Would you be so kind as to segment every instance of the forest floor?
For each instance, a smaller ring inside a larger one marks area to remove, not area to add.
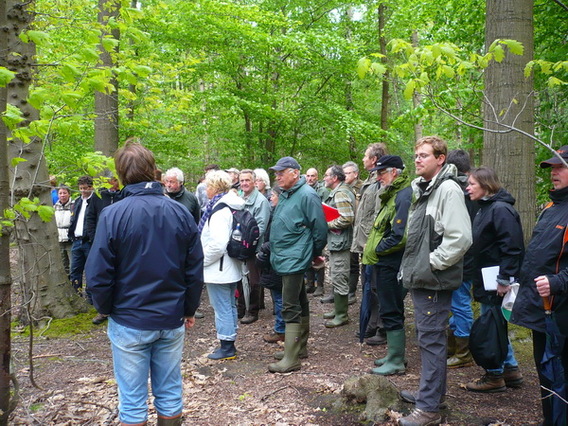
[[[342,384],[350,377],[367,375],[375,359],[385,356],[386,346],[361,345],[355,335],[358,327],[358,304],[350,306],[351,324],[337,329],[325,329],[322,316],[332,305],[319,303],[319,298],[310,297],[311,331],[309,342],[309,358],[303,361],[301,371],[282,375],[267,372],[267,365],[273,361],[272,355],[280,347],[263,342],[262,336],[270,332],[274,323],[271,309],[262,310],[259,321],[249,325],[240,325],[237,342],[238,356],[236,360],[216,362],[205,358],[217,345],[213,321],[213,311],[204,293],[201,311],[205,314],[187,334],[182,365],[184,381],[184,425],[360,425],[359,415],[365,406],[356,405],[347,410],[338,410],[334,402],[341,399]],[[13,362],[19,383],[20,402],[9,423],[16,425],[117,425],[117,388],[113,377],[111,351],[106,334],[106,325],[90,326],[94,311],[79,316],[86,327],[85,331],[63,337],[46,337],[49,333],[37,331],[33,347],[33,378],[38,387],[31,386],[29,360],[29,338],[15,334],[12,343]],[[532,360],[530,339],[524,337],[513,341],[525,380],[523,387],[496,394],[479,394],[464,390],[465,383],[479,377],[482,371],[479,367],[448,370],[448,409],[443,411],[443,422],[452,425],[533,425],[541,422],[538,382]],[[420,365],[413,324],[412,305],[407,296],[407,350],[408,368],[406,374],[388,378],[397,389],[416,389],[419,381]],[[409,404],[400,404],[400,412],[390,411],[390,417],[377,424],[396,424],[396,418],[412,409]],[[155,412],[150,402],[149,424],[155,424]],[[511,334],[527,334],[513,328]],[[271,308],[271,299],[266,295],[266,305]]]

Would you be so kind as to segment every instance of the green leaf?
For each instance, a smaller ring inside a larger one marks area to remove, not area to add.
[[[38,214],[43,222],[49,222],[52,218],[54,215],[54,208],[51,206],[40,205],[37,210]]]
[[[113,38],[109,37],[106,37],[102,39],[101,43],[104,49],[108,52],[113,52],[118,45],[119,45],[119,41]]]
[[[3,67],[0,67],[0,87],[4,87],[14,78],[16,74]]]
[[[505,55],[503,47],[500,45],[498,45],[494,47],[493,53],[495,61],[500,63],[504,59]]]
[[[416,81],[414,80],[409,80],[406,85],[405,88],[404,93],[404,97],[407,99],[412,99],[416,86]]]
[[[44,89],[35,89],[30,95],[28,99],[28,101],[34,108],[39,109],[40,109],[42,105],[51,94],[50,92]]]
[[[509,48],[510,52],[516,55],[523,55],[524,50],[524,46],[519,42],[515,40],[507,39],[501,41]]]
[[[383,75],[386,73],[387,69],[385,65],[375,62],[371,64],[370,68],[370,72],[375,75]]]
[[[19,157],[15,157],[11,159],[11,167],[15,167],[19,164],[23,162],[26,162],[27,160],[23,158]]]
[[[365,57],[359,59],[357,65],[357,73],[360,79],[364,78],[367,73],[368,72],[371,65],[371,60]]]
[[[547,82],[548,86],[552,88],[553,87],[563,85],[568,85],[568,82],[563,81],[553,76],[551,76],[548,80]]]
[[[26,34],[28,39],[38,46],[47,45],[49,41],[49,36],[46,32],[30,30],[26,32]]]
[[[70,82],[74,82],[77,77],[81,75],[81,73],[78,68],[69,64],[64,64],[59,70],[59,74],[63,77],[65,81]]]
[[[152,68],[148,66],[138,65],[136,65],[133,69],[133,70],[138,76],[142,77],[146,77],[152,73]]]

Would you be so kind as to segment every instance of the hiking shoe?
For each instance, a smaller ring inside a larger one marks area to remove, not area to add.
[[[201,312],[197,310],[196,309],[194,316],[194,318],[198,319],[202,319],[204,318],[204,314]]]
[[[98,314],[94,319],[93,317],[92,323],[96,325],[99,325],[108,320],[108,315],[100,314]]]
[[[258,320],[258,316],[255,316],[250,314],[246,314],[240,321],[240,323],[245,324],[251,324],[257,321]]]
[[[329,295],[321,298],[320,301],[322,303],[334,303],[334,297],[333,293]],[[315,296],[315,293],[314,294]]]
[[[437,412],[429,412],[423,411],[419,409],[414,409],[410,415],[403,417],[399,419],[398,424],[404,426],[430,426],[439,425],[442,419],[440,414]]]
[[[466,384],[466,389],[473,392],[490,393],[502,392],[506,391],[506,386],[502,373],[494,373],[487,371],[482,377],[478,379],[473,382]]]
[[[263,335],[263,340],[268,343],[276,343],[280,341],[283,342],[285,341],[285,334],[283,333],[279,333],[273,332],[264,336]]]
[[[402,390],[399,394],[400,399],[404,402],[412,404],[416,404],[416,393],[410,391]],[[445,395],[443,395],[440,402],[439,407],[440,411],[448,408]]]
[[[506,366],[503,373],[503,378],[505,382],[506,387],[517,388],[521,387],[523,383],[523,377],[520,371],[518,366],[512,366],[508,367]]]
[[[348,298],[348,305],[351,305],[356,303],[357,302],[357,298],[355,293],[349,293]]]
[[[368,338],[365,341],[366,344],[371,346],[375,346],[384,345],[387,343],[386,333],[382,330],[378,329],[375,335]]]
[[[314,290],[313,295],[315,297],[319,297],[324,295],[324,291],[322,286],[316,286]]]

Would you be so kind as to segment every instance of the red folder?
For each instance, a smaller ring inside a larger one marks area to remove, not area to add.
[[[329,222],[340,217],[339,211],[335,208],[324,203],[322,203],[323,211],[327,222]]]

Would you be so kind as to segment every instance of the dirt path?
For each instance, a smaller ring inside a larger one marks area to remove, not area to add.
[[[205,302],[202,310],[206,316],[189,332],[184,353],[184,425],[244,425],[259,424],[282,425],[359,425],[358,417],[361,406],[346,412],[336,412],[331,405],[339,396],[343,383],[348,377],[366,374],[376,358],[384,356],[387,347],[360,346],[356,337],[358,305],[350,306],[351,324],[334,330],[324,328],[322,314],[332,305],[323,305],[310,296],[312,313],[308,360],[304,360],[302,370],[288,375],[277,375],[266,372],[277,345],[263,343],[262,336],[272,330],[271,310],[262,310],[259,322],[240,326],[237,343],[238,357],[236,361],[212,362],[205,357],[216,347],[212,308]],[[17,338],[13,343],[14,364],[20,383],[21,402],[10,424],[25,425],[117,425],[117,393],[112,371],[111,355],[104,324],[88,334],[66,339],[37,339],[34,350],[35,379],[42,390],[32,387],[28,376],[27,341]],[[467,392],[461,386],[480,375],[482,369],[475,367],[448,371],[448,408],[443,419],[450,425],[527,425],[540,423],[540,408],[536,375],[530,358],[520,360],[526,384],[520,389],[489,395]],[[416,389],[419,378],[419,361],[411,318],[412,312],[407,299],[407,335],[409,364],[407,374],[389,378],[400,389]],[[515,342],[515,346],[527,348],[531,342]],[[155,414],[151,406],[150,424],[155,424]],[[391,420],[380,424],[396,424]],[[272,306],[268,295],[267,306]],[[523,348],[522,353],[531,353]]]

